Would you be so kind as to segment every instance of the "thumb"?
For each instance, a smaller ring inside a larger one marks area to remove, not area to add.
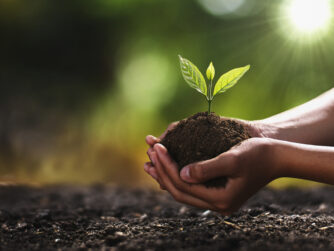
[[[190,164],[182,168],[180,175],[182,179],[186,182],[191,183],[202,183],[209,180],[220,177],[227,176],[231,175],[234,169],[234,156],[228,153],[225,153],[211,159]]]

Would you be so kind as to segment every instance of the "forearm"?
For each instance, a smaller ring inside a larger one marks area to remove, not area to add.
[[[294,143],[283,141],[274,140],[275,157],[277,164],[277,171],[278,177],[290,177],[306,179],[325,183],[334,185],[334,147],[320,146],[310,145],[304,144]]]
[[[323,145],[334,145],[334,88],[304,104],[266,119],[257,121],[256,122],[261,128],[261,132],[263,136],[288,141],[308,144]]]

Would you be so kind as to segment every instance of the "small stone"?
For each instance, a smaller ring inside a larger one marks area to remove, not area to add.
[[[144,214],[140,216],[140,220],[142,221],[146,219],[148,217],[147,214]]]
[[[186,213],[188,211],[187,207],[183,206],[179,209],[179,213],[182,214]]]
[[[123,232],[117,231],[119,232],[115,232],[115,235],[118,236],[123,236],[121,237],[127,236],[127,234]]]
[[[204,217],[209,215],[211,212],[210,210],[207,210],[205,211],[200,215]]]
[[[8,224],[3,223],[5,224],[2,224],[1,228],[4,230],[8,231],[9,229],[7,225]]]
[[[215,235],[214,235],[212,239],[215,240],[220,236],[217,234]]]
[[[17,228],[20,229],[27,227],[27,223],[23,222],[22,223],[20,222],[18,223],[17,224]]]
[[[318,211],[323,211],[327,209],[328,207],[325,203],[321,203],[323,204],[320,204],[317,210]]]

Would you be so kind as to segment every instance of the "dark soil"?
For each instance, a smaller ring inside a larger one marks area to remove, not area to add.
[[[232,120],[223,120],[218,116],[213,113],[209,114],[206,112],[200,112],[186,119],[180,121],[176,127],[168,132],[161,142],[167,149],[173,159],[178,163],[180,170],[188,164],[213,158],[224,152],[228,151],[232,147],[246,139],[250,138],[250,136],[242,124],[239,123]],[[207,187],[223,186],[227,183],[225,178],[219,178],[205,183]]]
[[[85,250],[89,249],[98,250],[281,250],[325,250],[334,249],[334,189],[327,187],[309,190],[301,190],[293,189],[278,191],[265,189],[249,200],[243,209],[227,218],[213,212],[194,209],[175,202],[168,194],[149,190],[131,189],[101,186],[89,187],[73,187],[67,186],[36,188],[11,186],[9,187],[0,187],[0,250]]]

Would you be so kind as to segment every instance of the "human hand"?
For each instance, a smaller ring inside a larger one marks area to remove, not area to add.
[[[146,142],[149,146],[149,149],[147,150],[147,154],[151,161],[144,164],[144,170],[153,178],[158,181],[158,176],[154,166],[152,162],[151,156],[154,151],[153,148],[154,145],[161,142],[162,139],[164,138],[168,131],[172,130],[175,126],[176,127],[179,122],[177,121],[172,123],[171,123],[163,133],[157,138],[151,135],[146,136]],[[164,187],[160,185],[161,190],[162,189],[166,189]]]
[[[149,150],[148,148],[147,153],[151,161],[144,164],[144,170],[156,180],[159,178],[152,162],[151,156],[154,151],[153,147],[156,143],[160,143],[161,141],[167,133],[169,131],[176,127],[179,122],[178,121],[170,124],[162,135],[158,138],[155,137],[149,134],[146,138],[146,142],[149,146]],[[251,137],[264,137],[264,135],[261,131],[262,127],[261,123],[237,119],[233,119],[224,117],[221,117],[222,120],[233,120],[243,125],[249,133]],[[164,189],[163,185],[161,188]]]
[[[158,183],[172,195],[174,199],[182,203],[188,204],[196,207],[208,209],[219,212],[224,215],[228,215],[235,211],[250,197],[260,189],[271,181],[279,176],[280,158],[277,158],[275,148],[276,144],[276,140],[261,138],[251,138],[234,147],[227,152],[223,153],[212,159],[191,164],[184,167],[180,173],[179,173],[177,164],[171,159],[165,147],[158,143],[154,145],[153,150],[150,154],[156,173]],[[227,177],[227,183],[225,187],[221,188],[208,188],[201,184],[201,183],[218,177]]]

